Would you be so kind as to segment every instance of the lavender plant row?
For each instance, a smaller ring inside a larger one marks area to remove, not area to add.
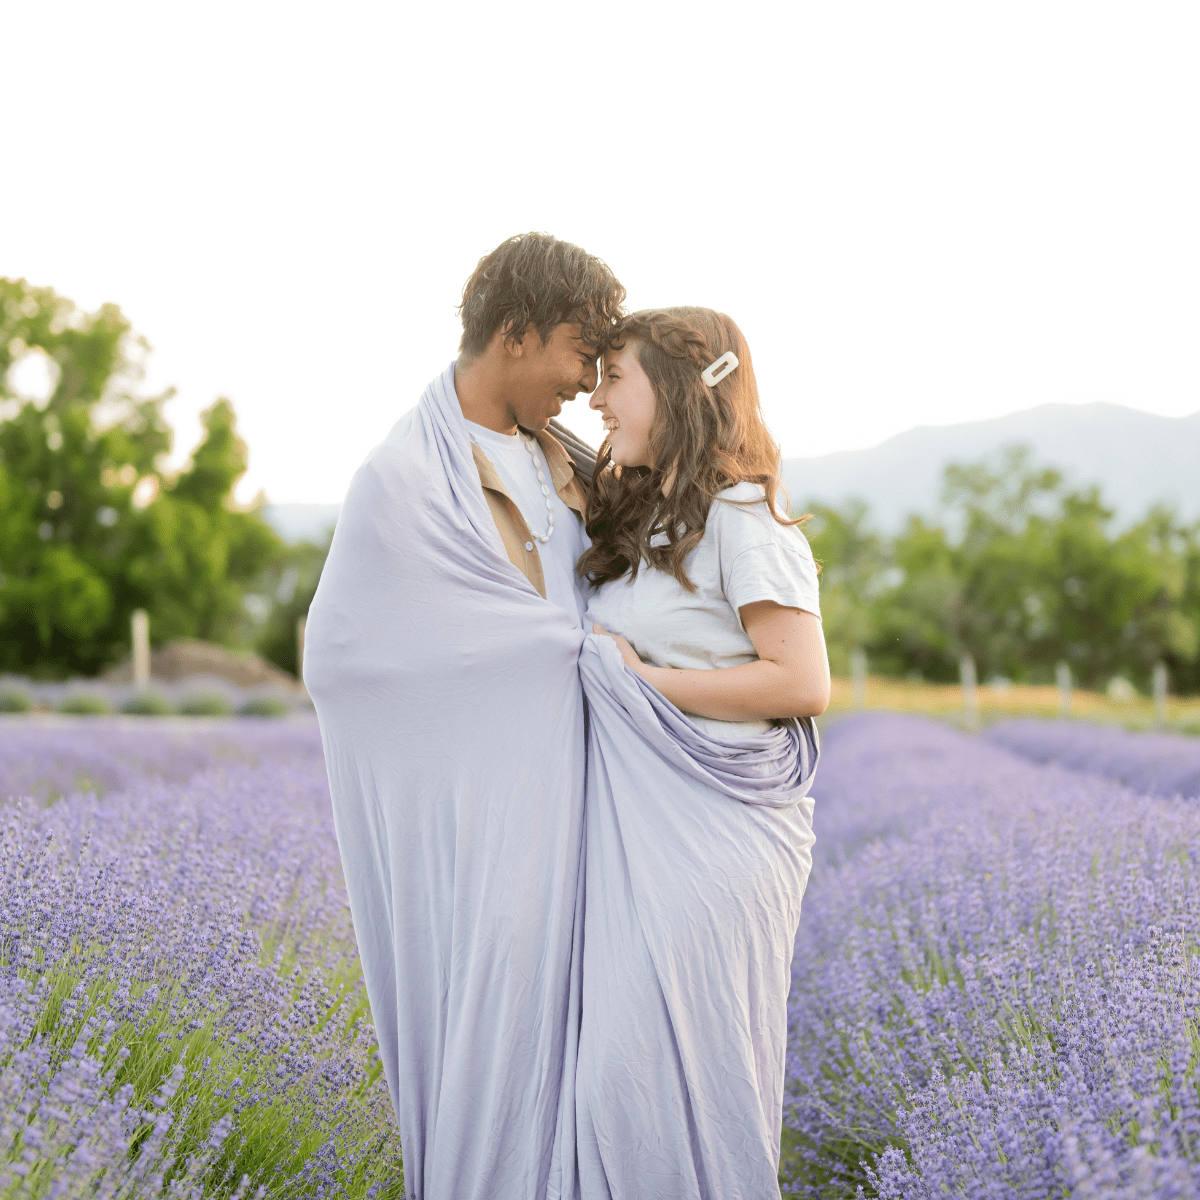
[[[32,706],[44,710],[72,711],[71,701],[92,701],[80,711],[106,712],[127,711],[159,715],[177,711],[193,715],[220,715],[259,708],[265,702],[280,714],[289,711],[312,713],[312,704],[302,689],[271,683],[242,687],[216,675],[197,674],[173,681],[154,679],[145,687],[133,684],[82,678],[63,681],[34,680],[19,675],[0,675],[0,711],[25,711]],[[136,702],[147,698],[157,701],[157,706],[139,708]]]
[[[8,726],[0,743],[0,797],[26,790],[30,781],[67,793],[55,803],[19,795],[0,808],[0,1197],[400,1196],[402,1191],[399,1149],[379,1067],[340,868],[316,728],[231,726],[193,738],[93,726],[65,738],[61,730]],[[72,788],[78,779],[98,783],[103,794]]]
[[[75,792],[100,794],[135,789],[150,779],[183,782],[198,772],[224,762],[256,762],[313,758],[315,732],[310,721],[263,723],[248,719],[216,722],[164,721],[150,732],[141,724],[110,718],[32,718],[0,718],[0,802],[9,797],[31,797],[48,803]]]
[[[984,735],[991,741],[1038,763],[1053,763],[1116,780],[1146,794],[1171,796],[1200,797],[1200,738],[1166,734],[1133,733],[1123,729],[1069,721],[1012,720],[994,725]]]
[[[874,715],[843,722],[828,733],[817,801],[818,857],[798,939],[790,1017],[784,1189],[791,1195],[968,1196],[1183,1196],[1200,1194],[1200,1121],[1194,1049],[1200,990],[1192,934],[1198,915],[1192,865],[1200,851],[1200,808],[1024,758],[922,719]],[[102,721],[72,730],[9,724],[0,740],[0,795],[26,792],[0,810],[0,1196],[399,1196],[402,1169],[360,979],[315,728],[238,724],[157,732]]]
[[[1195,931],[1200,925],[1200,808],[1192,801],[1142,795],[1115,782],[1029,762],[999,747],[918,718],[870,714],[832,728],[817,790],[817,855],[794,960],[785,1123],[785,1192],[809,1197],[854,1196],[858,1187],[889,1200],[935,1197],[1168,1197],[1200,1195],[1200,1106],[1196,1070],[1200,986]]]

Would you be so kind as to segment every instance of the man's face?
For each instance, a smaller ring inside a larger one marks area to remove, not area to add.
[[[580,339],[580,324],[563,323],[557,326],[544,344],[532,324],[527,328],[521,344],[521,356],[515,360],[508,405],[518,424],[530,430],[543,430],[550,420],[561,412],[563,404],[574,399],[579,392],[591,393],[597,385],[597,352]]]

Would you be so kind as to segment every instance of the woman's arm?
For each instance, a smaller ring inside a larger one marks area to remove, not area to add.
[[[738,614],[760,660],[734,667],[706,670],[663,668],[643,664],[627,640],[595,625],[593,631],[615,639],[627,664],[681,710],[703,717],[734,722],[819,715],[827,709],[830,693],[829,668],[820,618],[803,610],[784,607],[770,600],[741,606]]]

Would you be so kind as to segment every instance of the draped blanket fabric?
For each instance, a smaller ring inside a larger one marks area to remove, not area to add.
[[[579,1183],[583,1200],[760,1200],[777,1195],[787,1003],[794,941],[811,862],[813,801],[808,795],[819,751],[812,722],[798,721],[738,740],[712,741],[625,666],[612,640],[588,636],[579,661],[590,717],[582,1019],[577,1076]]]
[[[544,1200],[574,1187],[574,1116],[562,1081],[572,1073],[577,1016],[585,758],[583,698],[576,664],[583,635],[575,619],[543,599],[508,559],[484,498],[453,384],[452,366],[433,384],[356,475],[346,498],[307,625],[304,676],[320,720],[337,831],[368,994],[400,1132],[407,1195],[420,1200]]]
[[[307,625],[304,676],[320,720],[337,831],[368,993],[401,1138],[406,1192],[416,1200],[531,1200],[776,1196],[786,1001],[793,941],[810,863],[812,803],[805,798],[818,754],[811,724],[798,722],[735,742],[713,742],[624,666],[614,642],[582,633],[572,617],[543,599],[508,559],[482,493],[449,367],[359,471],[347,495]]]

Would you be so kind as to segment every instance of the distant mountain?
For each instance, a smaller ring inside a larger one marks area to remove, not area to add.
[[[836,505],[853,496],[870,504],[873,524],[884,533],[896,532],[911,512],[933,517],[938,514],[943,469],[949,462],[971,462],[994,456],[1000,448],[1019,442],[1031,445],[1035,465],[1058,467],[1073,485],[1095,484],[1123,526],[1134,523],[1158,500],[1174,506],[1186,519],[1200,518],[1200,412],[1181,418],[1163,417],[1107,403],[1083,405],[1046,404],[995,419],[940,427],[920,426],[897,435],[872,448],[813,457],[784,459],[784,481],[794,508],[817,502]]]
[[[323,544],[334,527],[340,511],[340,504],[310,504],[288,503],[266,505],[262,511],[263,517],[286,542],[310,541]]]

